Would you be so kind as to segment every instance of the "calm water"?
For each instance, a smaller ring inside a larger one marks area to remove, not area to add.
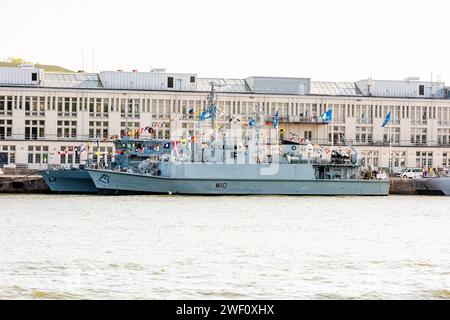
[[[198,197],[176,196],[124,196],[120,197],[33,195],[0,195],[0,298],[111,299],[125,298],[136,299],[250,299],[318,299],[377,298],[450,299],[450,198],[403,196],[377,197]]]

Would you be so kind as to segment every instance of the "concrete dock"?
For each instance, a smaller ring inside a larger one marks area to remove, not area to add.
[[[391,177],[390,180],[390,189],[389,194],[410,195],[416,195],[416,192],[413,183],[412,179],[404,178],[395,178]]]
[[[0,192],[3,193],[46,193],[51,192],[43,179],[40,175],[19,176],[17,175],[0,175]]]
[[[0,171],[0,193],[46,193],[51,192],[42,177],[40,176],[38,171],[34,170],[15,168],[2,168]]]

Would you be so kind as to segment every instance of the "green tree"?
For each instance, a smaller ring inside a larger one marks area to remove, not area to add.
[[[32,63],[30,62],[18,57],[9,57],[6,59],[2,61],[5,62],[17,64],[28,64]]]

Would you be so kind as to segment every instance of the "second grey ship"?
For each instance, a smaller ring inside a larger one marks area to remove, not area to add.
[[[91,158],[86,164],[81,165],[77,168],[73,167],[66,168],[60,167],[39,172],[52,192],[59,193],[73,193],[86,194],[93,193],[95,194],[99,192],[92,180],[86,168],[105,168],[106,164],[94,162]],[[143,160],[152,158],[165,153],[170,153],[170,145],[169,140],[149,139],[140,139],[125,137],[114,141],[115,153],[114,161],[107,164],[110,168],[120,170],[124,170],[139,165]]]
[[[450,177],[427,177],[423,178],[413,179],[413,184],[417,194],[422,195],[443,195],[450,196]]]

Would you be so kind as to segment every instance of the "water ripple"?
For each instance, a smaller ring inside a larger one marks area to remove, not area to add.
[[[448,232],[450,221],[450,198],[444,197],[247,197],[124,196],[120,197],[34,195],[0,195],[0,244],[0,299],[450,299],[450,236]]]

